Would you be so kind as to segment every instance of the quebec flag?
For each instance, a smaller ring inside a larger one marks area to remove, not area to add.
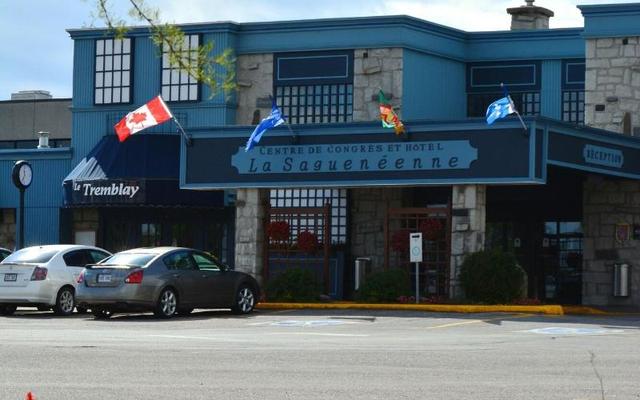
[[[281,112],[277,106],[274,100],[272,98],[272,108],[271,113],[260,122],[256,127],[248,140],[246,144],[245,153],[252,149],[260,140],[263,135],[267,130],[275,127],[285,123]]]
[[[506,117],[508,115],[515,112],[515,108],[509,96],[504,97],[499,99],[490,104],[486,112],[486,118],[487,124],[491,125],[495,120]]]

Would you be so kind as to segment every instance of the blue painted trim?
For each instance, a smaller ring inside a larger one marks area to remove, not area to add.
[[[380,48],[401,47],[460,61],[521,60],[584,57],[584,40],[581,36],[583,28],[541,30],[481,32],[466,32],[415,18],[402,16],[391,16],[326,19],[253,23],[203,23],[179,25],[186,34],[194,33],[232,35],[236,38],[234,48],[237,54],[268,53],[317,50],[352,50],[358,48]],[[107,29],[71,29],[67,31],[73,40],[102,38],[112,36]],[[126,35],[133,37],[149,36],[149,27],[132,27]]]
[[[529,178],[536,178],[535,170],[536,152],[536,123],[537,122],[533,121],[528,128],[529,138]]]
[[[301,188],[314,187],[363,187],[361,186],[391,187],[411,185],[418,186],[461,184],[542,184],[546,182],[536,178],[523,179],[523,177],[516,177],[512,178],[483,178],[461,179],[396,180],[392,183],[388,182],[381,183],[380,181],[374,180],[343,181],[337,182],[333,180],[329,181],[297,182],[294,185]],[[291,187],[291,183],[275,182],[263,182],[259,183],[242,183],[241,185],[233,184],[216,184],[216,188],[227,189],[250,188],[278,188]],[[211,186],[207,184],[186,184],[181,180],[181,189],[202,190],[210,190]]]
[[[537,64],[511,64],[509,65],[497,65],[475,66],[470,66],[470,86],[473,88],[492,87],[492,88],[497,86],[494,84],[475,84],[473,80],[474,76],[474,70],[485,69],[509,68],[516,67],[533,67],[533,78],[532,82],[522,83],[509,83],[509,87],[520,86],[537,86]]]
[[[549,160],[548,163],[549,165],[553,165],[575,169],[590,172],[599,173],[607,175],[611,175],[628,178],[635,179],[640,179],[640,174],[632,174],[614,171],[609,169],[603,169],[595,167],[590,167],[580,166],[575,164],[558,161],[553,160]]]
[[[341,55],[335,54],[337,55],[311,56],[285,57],[277,57],[277,75],[276,79],[279,81],[294,81],[310,79],[316,80],[340,78],[344,79],[349,77],[349,71],[350,67],[349,58],[351,58],[347,55]],[[346,68],[344,75],[334,76],[307,76],[299,78],[282,78],[280,75],[280,62],[283,60],[308,59],[311,59],[311,58],[315,59],[338,58],[345,58],[346,60],[345,64]]]
[[[549,136],[549,132],[548,125],[544,127],[543,142],[543,147],[541,160],[542,166],[542,178],[546,183],[547,177],[548,154]]]
[[[585,81],[584,76],[582,81],[571,81],[569,78],[569,69],[571,65],[585,65],[585,61],[584,60],[581,62],[567,62],[564,64],[565,68],[564,73],[564,83],[569,84],[583,84],[584,86]]]
[[[0,161],[16,161],[21,159],[32,160],[71,159],[72,155],[72,148],[54,148],[52,149],[20,149],[0,150]]]
[[[583,5],[577,6],[581,11],[585,21],[585,27],[583,36],[588,39],[592,38],[611,37],[638,36],[640,33],[639,23],[640,19],[640,3],[630,3],[628,4]]]

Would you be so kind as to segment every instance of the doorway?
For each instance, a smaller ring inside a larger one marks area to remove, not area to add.
[[[550,168],[547,185],[532,186],[488,187],[487,192],[487,214],[486,247],[513,252],[527,274],[528,297],[537,299],[547,303],[580,304],[582,291],[582,265],[583,243],[582,218],[582,176],[572,171]]]

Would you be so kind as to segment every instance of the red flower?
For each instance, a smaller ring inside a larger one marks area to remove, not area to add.
[[[271,240],[280,242],[287,241],[290,235],[290,227],[288,221],[271,221],[267,227],[267,232],[268,236]]]
[[[420,223],[419,227],[419,231],[421,231],[425,239],[433,241],[441,238],[442,236],[444,226],[440,219],[434,218],[428,218]]]
[[[408,229],[402,229],[397,231],[392,235],[391,242],[391,246],[394,251],[402,253],[408,253],[409,249],[410,235],[411,231]]]
[[[298,248],[302,251],[310,254],[315,253],[319,245],[318,240],[315,234],[311,232],[307,231],[303,231],[299,233],[297,241]]]

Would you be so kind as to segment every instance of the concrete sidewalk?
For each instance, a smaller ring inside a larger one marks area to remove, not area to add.
[[[326,310],[337,309],[342,310],[346,309],[361,310],[395,310],[449,313],[524,313],[554,315],[640,315],[640,310],[604,309],[586,306],[562,305],[475,305],[453,304],[369,304],[349,302],[303,303],[286,303],[262,302],[257,305],[256,309],[269,310],[283,310],[306,309]]]

